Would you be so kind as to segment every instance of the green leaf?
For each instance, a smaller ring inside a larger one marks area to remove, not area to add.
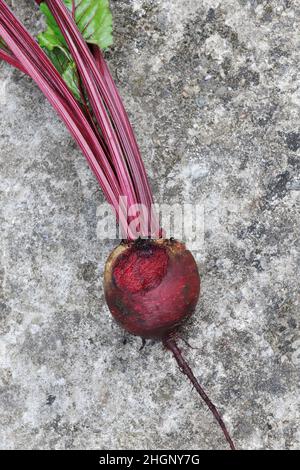
[[[98,45],[102,49],[106,49],[113,43],[112,28],[112,16],[109,5],[109,0],[74,0],[75,14],[75,21],[79,29],[87,43]],[[41,33],[38,37],[39,42],[41,46],[45,47],[49,50],[53,50],[54,47],[60,47],[67,48],[65,40],[53,16],[45,3],[41,3],[40,8],[46,18],[47,28],[45,32]],[[73,0],[63,0],[67,8],[72,12]]]
[[[45,17],[47,26],[46,30],[38,35],[38,41],[40,45],[45,51],[52,62],[77,100],[81,100],[79,89],[78,77],[75,63],[70,53],[66,42],[60,29],[46,3],[41,3],[40,8]],[[113,41],[112,34],[112,17],[109,6],[109,0],[74,0],[75,21],[85,40],[89,43],[98,45],[101,49],[105,49],[111,45]],[[63,0],[68,9],[73,13],[73,4],[72,0]]]
[[[0,37],[0,49],[4,49],[7,50],[8,48],[4,40]]]
[[[74,62],[68,53],[60,48],[55,48],[51,50],[44,49],[49,58],[57,70],[64,80],[70,90],[78,101],[81,101],[81,95],[79,89],[79,80],[76,66]]]
[[[53,49],[57,47],[63,49],[67,50],[67,45],[65,40],[53,16],[48,7],[45,3],[41,3],[40,8],[41,12],[44,14],[46,21],[47,27],[46,31],[38,35],[38,39],[39,45],[49,51],[53,51]]]
[[[108,0],[75,0],[75,20],[78,27],[86,41],[89,43],[98,45],[101,49],[105,49],[112,45],[113,41],[112,30],[112,15],[110,9]]]

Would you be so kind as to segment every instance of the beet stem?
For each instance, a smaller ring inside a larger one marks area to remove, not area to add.
[[[182,373],[186,375],[193,385],[198,393],[211,411],[217,421],[218,422],[231,449],[232,450],[236,450],[233,442],[228,431],[224,422],[219,412],[206,393],[194,375],[194,374],[186,361],[183,357],[181,351],[178,346],[176,342],[173,338],[167,338],[163,340],[164,346],[173,353],[173,355]]]

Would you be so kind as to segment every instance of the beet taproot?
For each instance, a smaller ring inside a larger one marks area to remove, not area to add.
[[[198,381],[183,356],[177,342],[176,334],[181,325],[194,313],[200,293],[200,278],[197,265],[191,252],[185,248],[185,244],[173,239],[139,239],[134,241],[124,241],[113,250],[106,263],[104,274],[104,291],[107,304],[112,315],[115,319],[126,331],[143,339],[154,339],[161,340],[166,348],[171,351],[181,371],[187,376],[218,422],[231,449],[235,450],[234,444],[219,412]]]
[[[132,334],[145,338],[162,339],[172,332],[178,329],[187,318],[195,311],[200,291],[200,279],[197,266],[191,252],[187,250],[184,244],[174,240],[159,239],[155,240],[140,240],[120,244],[111,254],[106,264],[104,278],[105,295],[108,306],[113,316],[122,327]]]

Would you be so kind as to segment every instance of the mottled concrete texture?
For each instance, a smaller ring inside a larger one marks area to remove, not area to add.
[[[197,350],[183,347],[197,375],[219,407],[240,449],[296,449],[300,448],[299,419],[299,208],[300,100],[299,81],[300,39],[300,3],[294,0],[114,0],[115,45],[107,56],[133,122],[158,202],[200,202],[205,206],[205,249],[197,258],[202,278],[202,297],[197,313],[183,334]],[[160,344],[150,344],[140,353],[140,340],[126,335],[112,321],[104,302],[102,284],[103,263],[115,243],[96,239],[97,208],[104,198],[78,149],[36,86],[28,78],[0,63],[0,221],[1,225],[0,246],[0,447],[7,449],[141,448],[184,449],[218,449],[227,447],[212,417]],[[32,0],[12,0],[13,8],[34,33],[43,25]]]

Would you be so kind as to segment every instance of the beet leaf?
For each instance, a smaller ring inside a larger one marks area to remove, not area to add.
[[[113,41],[112,30],[112,15],[110,9],[108,0],[63,0],[63,2],[71,13],[80,32],[87,43],[96,45],[102,49],[105,49],[112,45]],[[47,27],[45,32],[39,34],[38,39],[40,45],[50,50],[56,47],[66,48],[67,46],[63,35],[46,3],[41,3],[40,8],[46,19]]]
[[[82,97],[81,97],[79,81],[77,69],[75,63],[68,52],[69,51],[63,51],[59,48],[55,48],[52,50],[47,50],[45,47],[44,50],[55,67],[66,83],[70,90],[78,101],[82,101]]]
[[[112,43],[112,21],[108,0],[35,0],[46,17],[46,31],[40,34],[37,43],[8,8],[4,0],[0,0],[0,35],[6,42],[8,49],[0,48],[0,58],[26,73],[33,78],[65,122],[90,164],[108,200],[118,212],[118,197],[127,196],[128,207],[138,203],[144,204],[150,215],[153,197],[135,136],[119,94],[101,50]],[[119,213],[120,223],[127,232],[125,214]],[[143,235],[150,236],[151,230],[150,224]],[[128,232],[128,239],[133,237]],[[129,223],[132,218],[127,215]]]

